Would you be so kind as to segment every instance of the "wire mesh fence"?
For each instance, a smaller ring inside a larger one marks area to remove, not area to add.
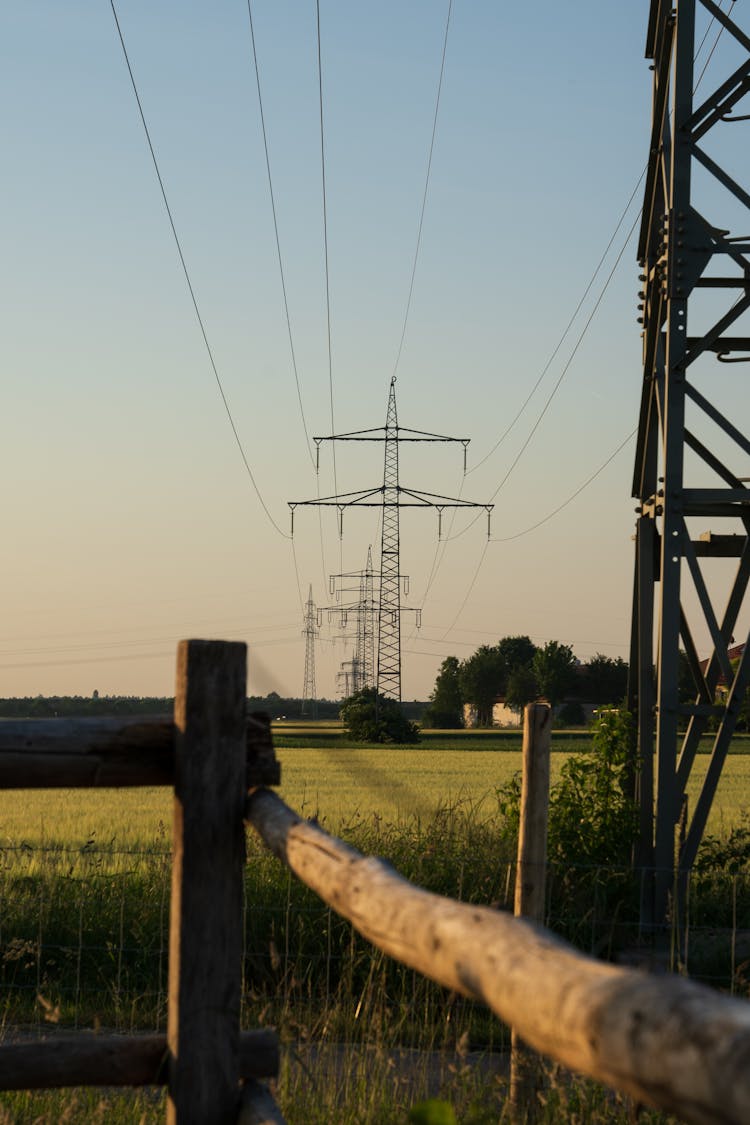
[[[0,848],[0,1010],[6,1034],[13,1029],[38,1033],[52,1027],[163,1030],[166,1026],[171,860],[167,846],[118,850],[86,842],[78,847],[22,844]],[[285,1028],[292,1037],[349,1040],[380,1035],[399,1044],[450,1042],[468,1031],[473,1042],[502,1048],[507,1034],[489,1015],[376,952],[250,838],[243,915],[243,1021],[247,1027],[271,1024]],[[696,868],[689,877],[683,918],[674,920],[658,967],[688,974],[736,995],[750,996],[750,864],[719,857]],[[646,962],[653,943],[638,921],[643,878],[625,867],[554,864],[548,868],[546,925],[577,947],[602,959]],[[486,838],[458,839],[438,832],[411,840],[411,852],[406,862],[407,841],[391,841],[389,859],[413,881],[452,898],[511,909],[516,865]]]

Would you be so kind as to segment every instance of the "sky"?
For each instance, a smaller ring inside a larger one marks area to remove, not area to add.
[[[353,650],[328,612],[330,574],[361,570],[370,544],[377,568],[380,530],[376,511],[346,511],[341,540],[331,509],[297,508],[292,539],[288,503],[380,485],[383,445],[337,445],[324,442],[316,475],[308,438],[385,425],[389,382],[395,372],[400,426],[471,439],[465,476],[459,446],[402,446],[401,485],[494,505],[489,543],[485,515],[444,516],[441,542],[434,513],[405,510],[401,518],[401,570],[411,578],[407,605],[423,610],[420,631],[409,613],[403,620],[403,698],[427,698],[441,660],[516,633],[568,642],[582,661],[597,653],[628,657],[635,509],[630,493],[641,380],[634,237],[649,136],[651,78],[644,50],[648,4],[540,1],[532,5],[453,0],[439,105],[435,115],[448,4],[424,0],[367,4],[320,0],[325,230],[315,4],[252,0],[252,14],[289,322],[284,305],[246,1],[118,0],[117,14],[213,363],[192,305],[109,2],[9,2],[0,16],[0,82],[4,104],[2,247],[3,529],[0,563],[0,695],[173,694],[176,641],[189,636],[247,640],[251,694],[302,695],[304,666],[303,607],[310,587],[325,620],[316,649],[317,695],[336,697],[336,673]],[[425,204],[411,300],[407,307],[423,200]]]

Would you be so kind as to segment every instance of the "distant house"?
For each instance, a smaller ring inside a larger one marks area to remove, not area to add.
[[[500,697],[493,703],[492,714],[492,726],[499,728],[520,728],[523,724],[523,716],[508,706],[505,701],[504,697]],[[596,704],[571,697],[555,707],[554,712],[556,716],[567,704],[573,702],[580,705],[586,723],[590,722],[596,711]],[[477,707],[470,703],[466,703],[463,708],[464,726],[469,729],[477,726]]]
[[[743,643],[729,648],[728,653],[729,660],[733,664],[741,658],[745,652],[746,644]],[[716,685],[716,692],[719,697],[726,697],[729,687],[724,674],[720,670]],[[709,663],[709,659],[705,659],[699,664],[702,674],[705,676]]]
[[[492,705],[492,727],[519,727],[522,723],[522,716],[507,706],[504,697],[498,697]],[[477,726],[478,711],[474,704],[466,703],[463,707],[464,726],[468,728]]]

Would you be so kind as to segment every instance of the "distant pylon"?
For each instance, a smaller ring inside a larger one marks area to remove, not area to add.
[[[375,620],[378,608],[374,595],[374,580],[371,548],[369,546],[365,570],[330,575],[330,594],[336,598],[336,604],[328,607],[329,620],[335,613],[338,617],[342,629],[346,630],[350,614],[355,614],[355,649],[352,659],[343,663],[338,678],[345,686],[347,695],[375,685]],[[341,594],[358,593],[358,601],[341,601]],[[348,580],[358,579],[358,588],[343,584]]]
[[[312,587],[310,584],[308,600],[305,605],[304,624],[303,634],[305,638],[305,658],[303,691],[301,709],[301,715],[309,714],[313,717],[317,717],[317,701],[315,667],[315,643],[319,634],[319,615],[313,601],[312,592]]]
[[[384,478],[381,544],[381,572],[379,596],[377,669],[377,688],[383,695],[400,700],[401,696],[400,532],[399,461],[398,426],[394,376],[390,385],[385,432]]]
[[[378,624],[377,691],[384,696],[401,701],[401,614],[409,608],[401,606],[399,598],[403,576],[400,572],[400,549],[399,516],[401,507],[434,508],[438,514],[438,535],[440,535],[443,511],[447,508],[461,509],[484,508],[488,516],[488,526],[493,503],[479,503],[403,487],[399,480],[398,444],[402,441],[417,442],[453,442],[463,444],[465,469],[468,438],[457,438],[400,427],[397,418],[394,375],[390,384],[386,426],[323,437],[313,437],[318,453],[322,441],[380,441],[385,443],[384,484],[369,489],[305,501],[289,501],[293,533],[294,529],[294,511],[297,506],[329,506],[338,509],[339,535],[343,535],[343,513],[346,507],[377,507],[382,509],[381,561]],[[420,611],[416,609],[418,625]]]

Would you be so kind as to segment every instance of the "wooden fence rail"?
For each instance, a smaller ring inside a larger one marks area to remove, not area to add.
[[[0,1090],[50,1089],[77,1086],[127,1086],[164,1085],[168,1080],[169,1053],[166,1034],[123,1035],[79,1033],[40,1041],[4,1043],[0,1049]],[[279,1047],[276,1035],[266,1030],[256,1030],[239,1033],[239,1078],[247,1079],[268,1077],[277,1074],[279,1065]]]
[[[130,787],[173,785],[175,778],[175,738],[178,730],[170,717],[150,718],[120,718],[9,720],[0,721],[0,789],[31,788]],[[278,784],[280,771],[274,756],[269,720],[258,714],[246,717],[246,738],[247,787],[257,784]]]
[[[746,1125],[750,1120],[750,1003],[723,996],[678,976],[651,976],[639,971],[600,963],[579,953],[534,923],[485,907],[461,904],[413,886],[381,860],[364,857],[311,822],[303,821],[272,792],[260,788],[249,796],[245,815],[267,846],[309,887],[379,949],[444,986],[489,1006],[534,1049],[580,1072],[697,1125]]]

